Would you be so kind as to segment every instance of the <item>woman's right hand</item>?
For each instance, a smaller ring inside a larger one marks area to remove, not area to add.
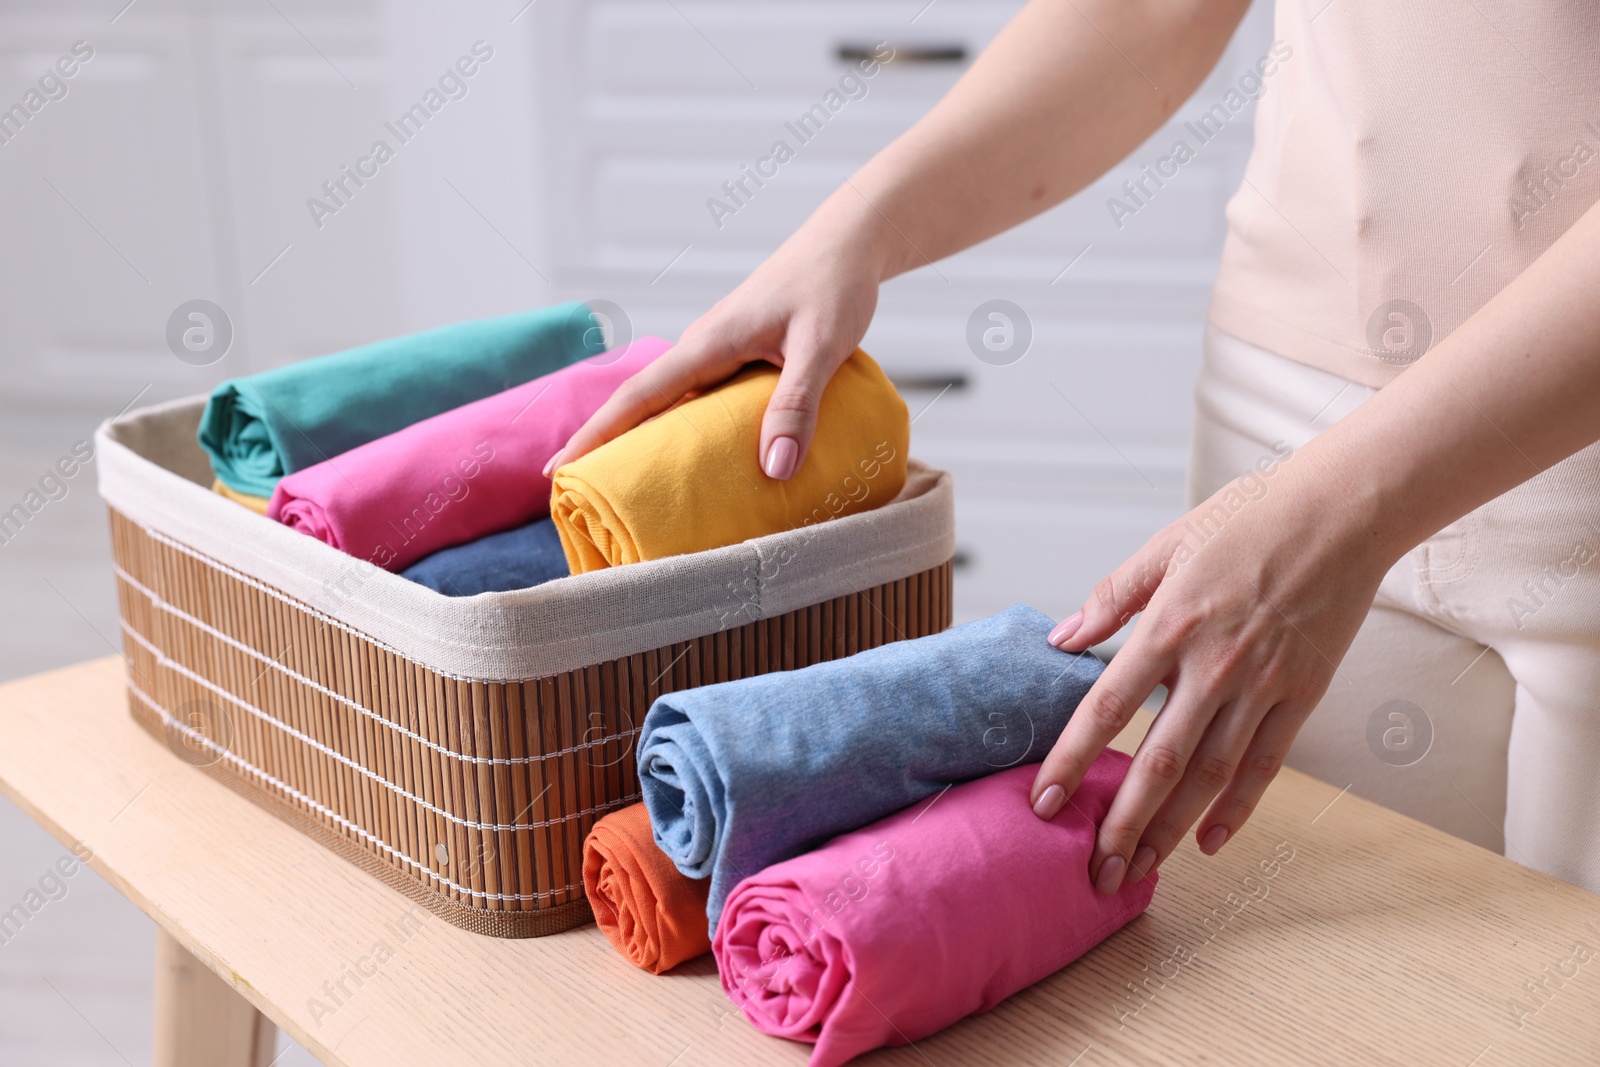
[[[782,368],[757,441],[759,466],[772,478],[788,479],[805,460],[824,386],[864,336],[876,306],[878,286],[888,277],[947,256],[1043,212],[1086,186],[1150,136],[1212,69],[1249,5],[1248,0],[1186,0],[1180,3],[1130,4],[1112,0],[1083,0],[1064,6],[1051,0],[1031,0],[987,46],[941,102],[852,176],[749,278],[687,329],[678,345],[625,383],[546,466],[546,474],[672,406],[691,391],[711,387],[753,360],[765,360]],[[1134,61],[1112,40],[1139,41]],[[860,65],[863,86],[882,65]],[[1159,91],[1145,70],[1162,79]]]
[[[758,444],[758,463],[770,478],[787,480],[801,467],[814,433],[821,394],[832,375],[861,342],[874,313],[883,267],[872,247],[875,221],[857,212],[840,209],[837,197],[828,203],[734,290],[691,325],[672,349],[621,385],[611,398],[575,433],[545,468],[547,474],[663,411],[693,391],[709,388],[736,373],[744,364],[763,359],[782,368],[764,417]]]

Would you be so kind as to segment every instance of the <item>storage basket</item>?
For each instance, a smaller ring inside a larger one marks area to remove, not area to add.
[[[194,437],[204,399],[194,398],[131,413],[102,425],[96,435],[100,491],[109,506],[131,713],[176,752],[459,927],[499,937],[540,937],[590,919],[581,883],[581,843],[595,819],[638,798],[634,746],[645,711],[660,693],[819,662],[944,629],[951,623],[952,491],[949,476],[912,461],[905,489],[878,509],[710,551],[565,578],[530,590],[451,599],[270,521],[210,491],[211,470]]]

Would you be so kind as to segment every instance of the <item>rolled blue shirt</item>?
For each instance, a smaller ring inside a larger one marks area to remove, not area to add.
[[[1104,667],[1092,654],[1066,654],[1047,643],[1053,621],[1033,608],[1018,604],[995,616],[919,639],[899,641],[835,661],[662,695],[654,702],[643,723],[638,756],[639,779],[657,843],[682,873],[711,879],[708,921],[714,931],[724,900],[740,879],[964,781],[1026,762],[1042,760]]]
[[[569,567],[553,521],[546,517],[525,525],[439,550],[401,571],[402,576],[448,596],[456,597],[529,588],[569,575]]]

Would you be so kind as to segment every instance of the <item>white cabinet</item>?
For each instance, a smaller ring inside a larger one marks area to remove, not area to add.
[[[6,359],[3,393],[7,408],[22,410],[73,403],[110,415],[142,389],[177,388],[189,369],[167,352],[163,337],[167,315],[181,300],[210,295],[220,262],[210,236],[205,159],[194,116],[196,77],[186,39],[158,28],[121,24],[108,34],[106,26],[37,9],[8,15],[0,42],[0,108],[25,107],[43,78],[78,44],[79,59],[72,77],[58,79],[66,94],[48,101],[23,122],[0,127],[9,137],[0,147],[0,194],[5,204],[5,254],[0,257],[0,348]]]
[[[66,96],[49,102],[0,148],[0,190],[10,207],[0,268],[0,348],[8,369],[0,403],[11,412],[53,407],[103,419],[142,391],[142,402],[205,391],[222,378],[371,339],[395,329],[391,235],[396,210],[381,186],[319,232],[310,222],[305,202],[381,130],[384,74],[374,7],[352,3],[243,10],[230,3],[171,5],[147,0],[117,18],[76,5],[20,5],[0,16],[0,100],[8,107],[79,40],[92,54],[66,82]],[[166,320],[178,305],[198,297],[218,303],[232,320],[234,344],[221,362],[200,368],[176,359],[166,344]]]
[[[292,23],[268,8],[195,20],[216,122],[211,150],[221,177],[218,227],[231,235],[235,273],[231,295],[248,344],[230,374],[249,373],[312,355],[339,350],[397,332],[393,246],[396,220],[402,218],[392,168],[405,165],[404,148],[386,129],[389,68],[382,58],[382,38],[372,10],[357,8],[332,14],[314,9],[294,12]],[[381,137],[397,148],[396,159],[365,179],[353,173]],[[334,213],[313,212],[308,203],[314,199]]]

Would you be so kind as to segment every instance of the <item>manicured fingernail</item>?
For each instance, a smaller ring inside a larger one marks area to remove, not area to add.
[[[562,459],[562,452],[558,452],[552,456],[543,469],[542,473],[544,477],[549,478],[557,467]]]
[[[769,446],[764,470],[769,477],[776,480],[787,480],[793,475],[798,457],[799,450],[797,442],[791,437],[781,436],[774,439]]]
[[[1142,881],[1154,866],[1157,859],[1157,852],[1152,846],[1142,845],[1135,852],[1133,856],[1129,874],[1131,880],[1135,882]]]
[[[1066,796],[1061,786],[1057,784],[1051,784],[1041,794],[1033,806],[1033,811],[1040,819],[1049,820],[1059,813],[1065,802]]]
[[[1120,855],[1113,854],[1103,861],[1097,876],[1095,884],[1096,891],[1104,895],[1111,895],[1116,893],[1122,884],[1126,863]]]
[[[1081,626],[1084,614],[1080,611],[1075,613],[1057,625],[1048,636],[1049,643],[1058,646],[1072,637]]]
[[[1222,847],[1228,838],[1228,828],[1222,825],[1216,825],[1206,831],[1199,842],[1201,851],[1207,855],[1213,855]]]

